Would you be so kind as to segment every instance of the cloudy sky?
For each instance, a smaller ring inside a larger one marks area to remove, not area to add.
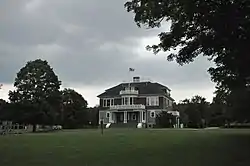
[[[145,46],[149,44],[157,44],[158,40],[157,35],[161,30],[167,30],[170,26],[166,23],[161,29],[152,29],[138,28],[134,22],[132,13],[127,13],[123,6],[125,0],[93,0],[89,1],[83,0],[0,0],[0,83],[4,84],[0,93],[0,98],[8,99],[8,90],[13,89],[13,81],[19,69],[25,65],[27,61],[34,60],[39,58],[47,60],[50,64],[63,83],[62,87],[73,88],[83,95],[91,107],[98,103],[97,95],[106,89],[121,82],[127,81],[134,75],[139,76],[144,80],[149,80],[162,83],[172,89],[172,97],[177,101],[190,97],[197,94],[205,97],[210,101],[212,100],[214,88],[214,84],[210,81],[210,77],[207,70],[212,64],[204,58],[198,58],[194,63],[184,66],[180,66],[174,62],[168,62],[166,59],[167,53],[154,54],[145,50]],[[128,71],[129,66],[135,68],[135,72],[129,76]]]

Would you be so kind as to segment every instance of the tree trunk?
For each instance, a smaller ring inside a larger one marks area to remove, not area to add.
[[[31,125],[33,126],[32,132],[36,132],[36,124]]]

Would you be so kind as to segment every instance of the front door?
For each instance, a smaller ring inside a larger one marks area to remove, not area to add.
[[[117,115],[116,114],[117,119],[117,123],[123,123],[124,121],[124,113],[116,113]]]

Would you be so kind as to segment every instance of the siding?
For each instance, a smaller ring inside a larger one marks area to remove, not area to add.
[[[156,119],[155,121],[156,118],[152,118],[150,115],[150,113],[151,111],[155,111],[156,115],[162,112],[162,110],[151,110],[147,110],[147,123],[150,124],[155,124],[156,123]]]
[[[134,104],[141,104],[146,105],[146,98],[144,97],[145,98],[141,98],[137,97],[139,98],[135,98]]]
[[[166,109],[167,107],[167,100],[170,100],[162,97],[163,99],[162,98],[163,102],[162,100],[163,107],[161,108]]]
[[[122,99],[120,98],[115,98],[114,101],[114,105],[121,105],[122,103]]]

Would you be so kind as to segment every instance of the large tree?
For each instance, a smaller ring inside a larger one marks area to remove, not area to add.
[[[60,114],[61,94],[59,90],[61,83],[58,78],[58,77],[50,66],[47,61],[39,59],[33,61],[29,61],[17,74],[17,76],[15,80],[14,85],[16,89],[9,92],[9,98],[12,104],[19,105],[27,109],[22,109],[22,116],[26,123],[31,123],[33,126],[33,131],[37,130],[36,129],[36,124],[46,124],[50,125],[54,124],[58,122],[58,115]],[[15,111],[20,111],[16,106],[17,110]]]
[[[209,123],[210,119],[210,112],[209,107],[210,103],[206,101],[206,100],[204,97],[196,95],[190,99],[186,99],[180,102],[179,104],[175,105],[175,109],[179,111],[180,113],[181,122],[184,123],[185,126],[192,127],[206,127],[203,125],[207,125]]]
[[[212,76],[212,80],[217,83],[217,90],[225,92],[232,99],[227,101],[231,103],[231,105],[241,102],[242,103],[250,99],[249,91],[246,88],[250,80],[250,48],[247,43],[250,43],[250,0],[185,0],[131,0],[125,4],[127,11],[136,13],[134,19],[138,26],[145,25],[150,28],[160,27],[164,21],[171,24],[170,32],[163,32],[159,34],[160,43],[146,48],[151,49],[156,53],[160,51],[169,51],[178,49],[177,53],[172,53],[168,56],[168,60],[175,60],[181,65],[192,62],[199,55],[207,56],[210,60],[215,62],[216,66],[215,68],[210,68],[209,71]],[[239,109],[246,115],[246,110],[250,108],[250,106],[240,107],[241,104],[237,104]],[[241,101],[234,100],[242,97]],[[244,92],[244,96],[239,95]]]
[[[88,123],[88,114],[87,107],[88,103],[87,102],[83,97],[83,96],[74,90],[72,89],[64,89],[62,92],[63,110],[63,124],[64,128],[75,128],[82,127],[83,125]]]

